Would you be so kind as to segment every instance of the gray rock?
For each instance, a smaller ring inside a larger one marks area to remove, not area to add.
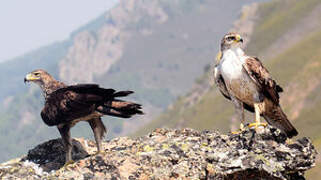
[[[60,140],[52,140],[39,145],[30,151],[26,157],[0,165],[0,177],[6,179],[27,177],[30,179],[49,178],[100,179],[165,179],[187,179],[260,179],[279,180],[292,179],[304,179],[304,172],[311,168],[315,165],[316,151],[309,138],[303,138],[291,143],[287,141],[285,136],[278,130],[272,127],[268,126],[259,134],[253,130],[248,129],[240,134],[234,135],[235,134],[224,135],[214,131],[205,131],[201,132],[190,129],[175,130],[167,129],[157,129],[148,135],[135,139],[124,137],[116,138],[102,144],[106,152],[96,155],[88,156],[88,154],[94,154],[96,149],[94,141],[79,139],[73,141],[73,158],[78,161],[73,164],[58,170],[62,165],[64,161],[64,154],[61,142]]]

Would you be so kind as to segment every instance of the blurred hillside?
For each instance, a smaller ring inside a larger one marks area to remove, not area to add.
[[[287,115],[299,132],[300,136],[306,136],[311,137],[318,151],[321,151],[321,70],[321,1],[317,0],[308,0],[304,1],[296,0],[273,0],[275,1],[259,4],[254,17],[251,11],[243,11],[240,24],[236,24],[236,28],[241,34],[245,32],[252,32],[249,37],[244,38],[247,41],[246,52],[251,55],[258,56],[285,91],[281,96],[281,103]],[[212,76],[209,70],[198,79],[194,85],[194,89],[185,96],[181,97],[160,116],[136,133],[136,135],[145,133],[157,127],[174,127],[172,128],[189,127],[199,129],[216,129],[222,131],[230,131],[231,128],[236,128],[239,122],[235,121],[233,105],[224,98],[218,91],[217,87],[210,87],[208,75]],[[316,179],[321,176],[320,165],[320,158],[319,156],[317,168],[312,169],[308,174],[311,179]],[[241,28],[243,23],[247,24],[254,20],[255,23],[252,30],[245,31]],[[247,118],[249,122],[255,119],[253,115],[248,114]],[[213,61],[217,51],[212,51]],[[218,46],[219,41],[215,42]],[[199,120],[196,122],[192,120]]]
[[[0,64],[0,141],[6,146],[0,146],[0,161],[15,157],[30,148],[42,141],[59,136],[56,128],[48,128],[42,122],[39,115],[43,103],[43,99],[38,87],[31,85],[26,86],[22,82],[26,73],[38,68],[43,68],[60,80],[70,83],[96,82],[106,87],[110,87],[118,89],[132,89],[136,92],[132,99],[143,104],[147,115],[142,118],[126,121],[108,117],[104,121],[109,130],[108,136],[121,135],[131,133],[157,115],[176,99],[179,95],[187,93],[191,88],[196,78],[202,75],[204,68],[218,48],[217,43],[222,35],[228,30],[239,16],[243,5],[261,0],[232,1],[194,0],[156,0],[152,1],[136,0],[123,0],[114,8],[72,33],[69,39],[46,46],[14,59]],[[85,136],[87,138],[93,138],[89,126],[85,123],[80,123],[72,131],[73,137]]]

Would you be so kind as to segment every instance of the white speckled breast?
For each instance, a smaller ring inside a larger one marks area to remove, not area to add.
[[[254,97],[258,97],[259,93],[255,84],[245,71],[243,69],[243,64],[245,61],[246,56],[244,56],[241,51],[240,54],[236,51],[231,50],[227,50],[224,54],[220,65],[221,71],[223,77],[230,94],[240,100],[250,105],[254,103]]]

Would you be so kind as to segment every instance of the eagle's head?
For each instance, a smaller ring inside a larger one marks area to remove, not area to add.
[[[33,82],[41,86],[45,85],[51,82],[53,82],[51,81],[55,79],[48,73],[44,70],[40,69],[36,69],[38,70],[35,70],[29,73],[25,76],[24,80],[25,84],[27,82]]]
[[[221,41],[221,51],[223,51],[227,49],[233,48],[237,48],[241,47],[242,42],[243,44],[243,40],[242,38],[239,34],[232,32],[225,34]]]

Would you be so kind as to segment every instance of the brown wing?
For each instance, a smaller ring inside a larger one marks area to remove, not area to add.
[[[231,99],[224,80],[220,73],[218,68],[217,65],[214,68],[214,80],[216,85],[219,89],[222,95],[228,99],[230,100]]]
[[[271,99],[274,103],[279,104],[279,95],[278,93],[283,91],[283,89],[278,85],[276,83],[272,78],[270,74],[266,68],[263,65],[258,58],[254,57],[248,57],[246,60],[245,64],[243,65],[244,69],[254,82],[267,98]]]
[[[101,112],[102,114],[115,116],[120,117],[130,117],[135,114],[142,114],[141,105],[116,99],[114,98],[126,96],[134,92],[131,91],[121,91],[117,92],[113,89],[107,89],[101,88],[97,85],[93,84],[80,84],[78,85],[68,86],[57,90],[50,94],[50,95],[46,100],[45,105],[41,113],[41,116],[45,123],[50,126],[57,125],[63,123],[69,122],[76,119],[89,115],[94,112],[97,111]]]
[[[54,92],[55,94],[59,94],[59,93],[68,91],[72,91],[76,93],[85,94],[92,94],[97,95],[108,98],[111,98],[115,91],[114,89],[107,89],[99,87],[99,85],[95,84],[76,84],[78,85],[73,85],[62,88],[59,89]]]
[[[52,93],[46,100],[45,105],[41,113],[41,117],[46,124],[50,126],[57,125],[63,123],[71,122],[72,120],[86,116],[94,112],[96,107],[96,103],[103,100],[102,97],[93,94],[79,93],[73,91],[66,88],[62,88]]]
[[[286,115],[281,108],[279,104],[279,95],[278,93],[283,91],[281,87],[274,81],[268,71],[259,60],[258,58],[250,57],[246,59],[246,62],[243,67],[248,74],[267,98],[264,100],[265,104],[265,111],[263,114],[263,116],[269,124],[280,129],[282,131],[290,138],[297,135],[298,133],[297,131],[288,119]]]

